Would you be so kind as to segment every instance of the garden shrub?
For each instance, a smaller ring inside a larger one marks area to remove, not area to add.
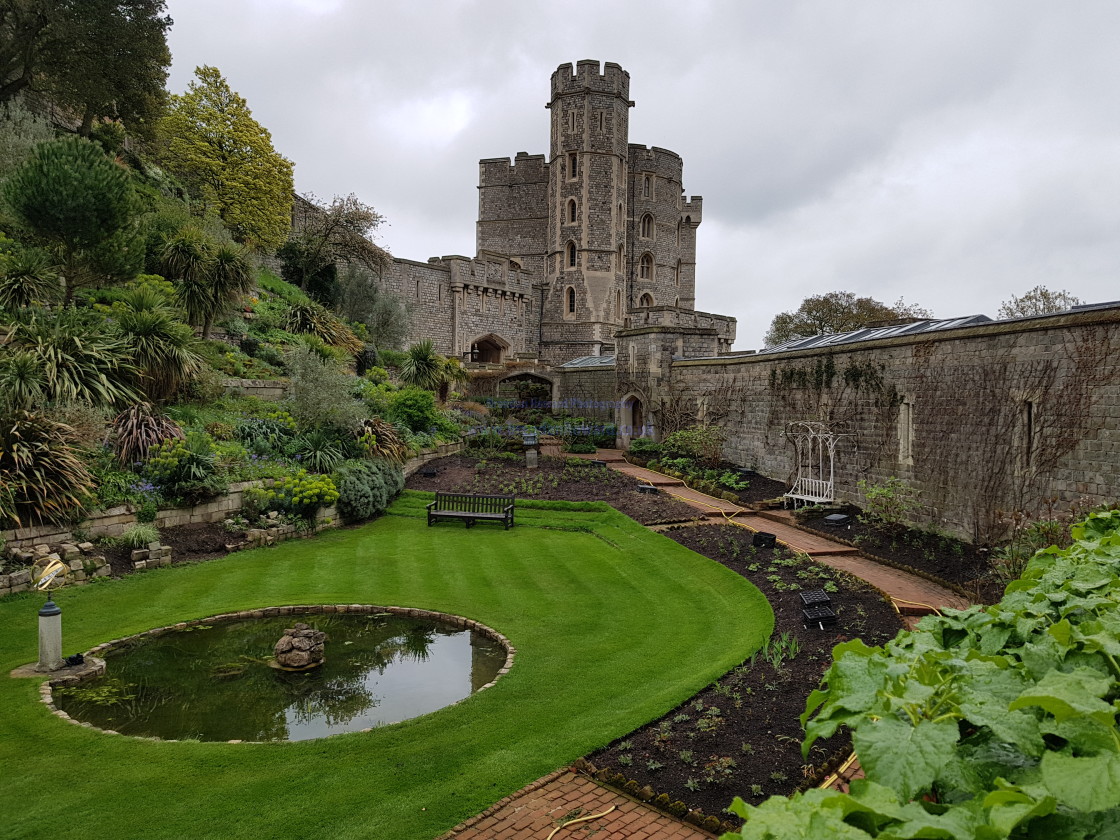
[[[726,434],[723,429],[712,426],[695,426],[672,433],[662,443],[662,451],[667,454],[695,459],[707,467],[717,467],[722,459],[722,445],[726,438]]]
[[[647,438],[636,438],[631,440],[628,453],[637,457],[655,458],[660,457],[662,450],[661,444],[655,442],[651,439]]]
[[[315,352],[305,346],[291,350],[286,358],[290,379],[290,386],[285,406],[301,428],[307,429],[323,426],[329,426],[348,431],[357,427],[366,414],[365,407],[351,396],[353,377],[341,369],[337,364],[320,359]]]
[[[273,482],[270,486],[249,488],[243,494],[243,507],[249,515],[273,510],[311,521],[321,507],[329,507],[338,501],[339,493],[332,477],[325,475],[312,475],[301,469],[296,475],[286,476]]]
[[[383,459],[349,460],[340,465],[333,474],[339,495],[337,505],[340,516],[347,522],[365,521],[382,512],[405,485],[403,474],[398,467]]]
[[[144,464],[144,473],[161,491],[166,498],[178,499],[189,506],[225,493],[228,488],[227,482],[217,473],[215,452],[210,437],[202,431],[190,431],[185,439],[167,440],[151,448],[149,460]]]
[[[857,517],[860,522],[870,524],[881,530],[896,530],[905,526],[909,514],[918,507],[913,491],[902,480],[892,476],[884,481],[876,482],[860,479],[857,483],[858,490],[864,497],[864,514]]]
[[[286,447],[286,454],[296,459],[308,470],[315,473],[330,473],[346,456],[346,445],[333,430],[319,428],[310,430],[293,438]]]
[[[49,522],[64,522],[79,513],[87,503],[94,484],[94,477],[75,452],[76,440],[72,429],[41,414],[20,410],[9,413],[0,407],[0,527],[18,527]]]
[[[398,421],[414,433],[426,431],[437,423],[438,415],[435,405],[435,399],[432,392],[416,387],[409,386],[401,389],[391,395],[389,412],[391,419]]]

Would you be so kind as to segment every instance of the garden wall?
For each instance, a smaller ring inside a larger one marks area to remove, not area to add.
[[[285,379],[275,380],[226,378],[221,380],[222,386],[229,392],[236,392],[270,401],[279,401],[285,397],[290,383]]]
[[[249,487],[261,485],[261,480],[231,484],[227,494],[217,499],[188,508],[170,509],[157,512],[155,524],[161,528],[187,524],[221,521],[231,516],[241,508],[243,491]],[[75,538],[69,526],[43,525],[0,532],[0,536],[10,548],[21,548],[43,543],[57,544],[74,542]],[[80,525],[80,530],[90,537],[117,536],[138,522],[131,506],[120,506],[93,514]],[[454,443],[423,451],[402,466],[402,470],[407,478],[428,461],[461,451],[462,444]],[[332,507],[320,511],[316,519],[330,519],[337,522],[337,514]]]
[[[702,358],[672,358],[680,353],[681,336],[670,326],[621,333],[616,392],[637,394],[659,437],[697,422],[720,425],[727,431],[726,458],[780,480],[796,473],[795,449],[783,432],[790,421],[819,420],[841,435],[836,450],[836,490],[839,499],[860,502],[858,480],[881,481],[895,475],[916,492],[919,509],[913,519],[982,543],[1000,538],[1009,511],[1042,512],[1049,498],[1061,504],[1114,502],[1120,490],[1120,308],[1116,306],[795,352]]]

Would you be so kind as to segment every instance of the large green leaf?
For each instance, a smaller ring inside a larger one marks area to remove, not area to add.
[[[901,799],[908,799],[930,787],[948,761],[959,737],[956,721],[919,721],[917,727],[893,718],[883,718],[865,723],[853,731],[853,744],[868,778],[898,792]]]
[[[1042,781],[1060,802],[1078,810],[1091,812],[1120,807],[1120,756],[1110,753],[1089,757],[1075,757],[1059,753],[1047,753],[1041,761]]]
[[[1026,690],[1008,707],[1013,710],[1034,706],[1040,706],[1060,721],[1076,715],[1091,715],[1103,720],[1102,716],[1112,717],[1114,711],[1112,706],[1100,699],[1111,689],[1112,680],[1088,668],[1077,668],[1070,672],[1050,671],[1036,685]]]

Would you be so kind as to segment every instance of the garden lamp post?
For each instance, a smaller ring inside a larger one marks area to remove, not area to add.
[[[60,559],[54,559],[36,572],[34,579],[34,585],[37,590],[46,592],[48,600],[38,612],[39,622],[39,659],[35,669],[42,672],[56,671],[63,666],[62,647],[61,610],[53,600],[50,593],[50,587],[60,585],[69,569]]]

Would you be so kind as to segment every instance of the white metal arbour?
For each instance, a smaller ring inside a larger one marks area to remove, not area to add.
[[[795,444],[797,463],[797,476],[789,492],[784,494],[784,499],[791,500],[796,508],[798,503],[815,504],[834,501],[835,447],[842,434],[832,432],[827,424],[814,421],[796,421],[788,424],[784,433]]]

